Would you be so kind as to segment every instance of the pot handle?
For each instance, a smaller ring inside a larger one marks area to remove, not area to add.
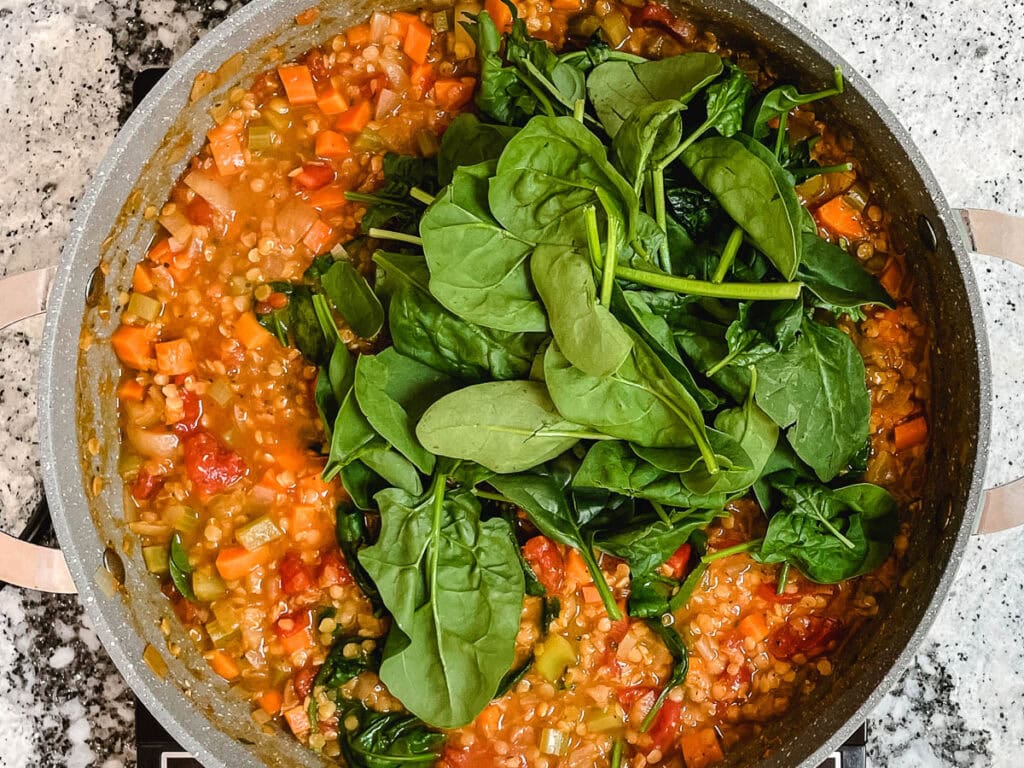
[[[1024,267],[1024,217],[989,210],[973,209],[960,209],[959,212],[967,246],[971,252],[997,257]],[[1024,525],[1024,477],[986,490],[977,532],[983,534],[993,533]]]
[[[74,594],[76,590],[64,557],[60,550],[40,546],[0,531],[0,581],[19,587],[47,592]],[[51,267],[21,273],[0,279],[0,331],[17,322],[45,312],[50,288],[55,269]]]

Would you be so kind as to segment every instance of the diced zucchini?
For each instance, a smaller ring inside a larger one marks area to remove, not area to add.
[[[274,131],[270,125],[255,124],[248,128],[248,146],[250,151],[261,152],[271,149],[273,147]]]
[[[240,638],[240,631],[237,627],[233,629],[227,629],[221,626],[222,625],[215,619],[207,623],[205,627],[214,646],[222,648],[228,645],[234,640]]]
[[[448,32],[450,24],[447,10],[442,10],[434,13],[433,16],[433,23],[435,31],[439,33]]]
[[[163,306],[160,301],[144,294],[133,292],[132,291],[125,312],[147,322],[151,322],[157,319],[162,312]]]
[[[540,737],[539,748],[541,753],[546,755],[559,756],[565,755],[568,751],[569,747],[569,738],[566,732],[551,728],[544,728],[541,733]]]
[[[227,600],[218,600],[211,605],[211,609],[214,615],[215,619],[223,630],[228,631],[238,629],[240,625],[240,620],[236,610]]]
[[[602,19],[600,26],[604,34],[606,42],[613,48],[618,47],[629,34],[629,28],[624,15],[620,12],[614,11]]]
[[[226,590],[226,584],[211,566],[204,566],[197,569],[192,576],[192,582],[193,590],[198,601],[209,603],[219,599],[223,596]]]
[[[145,564],[148,571],[155,574],[164,574],[169,572],[169,556],[167,546],[146,546],[142,548],[142,553]]]
[[[568,667],[577,663],[578,657],[575,649],[567,639],[560,635],[552,634],[545,639],[537,648],[535,666],[536,670],[549,682],[554,683],[560,679]]]
[[[268,543],[281,537],[283,533],[280,529],[268,515],[263,515],[237,529],[236,538],[240,544],[248,550],[253,551]]]
[[[197,511],[190,507],[182,505],[176,505],[168,510],[167,517],[172,527],[177,531],[188,534],[194,533],[199,528],[199,516]]]
[[[617,713],[613,710],[595,708],[588,711],[584,716],[584,722],[586,723],[588,731],[596,733],[614,733],[620,731],[623,726],[623,721],[619,718]]]
[[[271,126],[273,130],[279,134],[284,133],[290,127],[291,121],[288,114],[282,114],[272,109],[266,109],[261,112],[262,117]]]

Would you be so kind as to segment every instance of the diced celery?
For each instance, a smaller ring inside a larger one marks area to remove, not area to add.
[[[151,297],[144,294],[133,292],[130,296],[126,309],[126,313],[133,315],[147,322],[151,322],[157,319],[162,312],[163,304],[159,301]]]
[[[588,731],[596,733],[614,733],[621,730],[623,726],[623,722],[614,710],[595,708],[588,711],[584,716],[584,722],[586,723]]]
[[[259,152],[268,150],[273,147],[274,135],[274,129],[269,125],[256,124],[248,127],[248,146],[250,151]]]
[[[190,507],[182,505],[176,505],[168,510],[167,516],[168,520],[173,528],[178,531],[186,534],[193,533],[199,528],[199,516],[197,511]]]
[[[225,647],[234,640],[240,637],[240,631],[237,627],[232,629],[227,629],[221,626],[218,621],[215,619],[207,623],[205,627],[210,637],[212,643],[217,647]]]
[[[169,572],[169,558],[167,546],[146,546],[142,548],[142,553],[145,564],[148,571],[155,574],[163,574]]]
[[[551,728],[545,728],[541,731],[539,746],[540,752],[546,755],[561,756],[568,752],[569,744],[569,739],[567,734],[563,731]]]
[[[208,603],[220,599],[226,592],[226,584],[211,566],[204,566],[196,569],[192,576],[192,584],[194,593],[198,601]]]
[[[450,22],[449,23],[448,11],[443,10],[433,13],[433,23],[435,31],[439,33],[448,31]]]
[[[280,538],[283,534],[281,530],[268,515],[263,515],[237,529],[236,534],[237,541],[249,551],[253,551],[270,542]]]
[[[226,600],[218,600],[211,605],[211,609],[217,622],[224,630],[228,631],[239,628],[240,622],[237,612],[233,606]]]
[[[561,635],[551,634],[537,648],[535,666],[536,670],[549,682],[554,683],[560,679],[568,667],[577,662],[577,654],[571,643]]]
[[[606,42],[613,48],[618,47],[629,34],[629,27],[623,14],[617,11],[613,11],[603,18],[600,25],[605,37]]]
[[[261,114],[263,118],[272,128],[276,133],[281,134],[288,130],[291,124],[290,117],[286,114],[282,114],[272,109],[264,109]]]

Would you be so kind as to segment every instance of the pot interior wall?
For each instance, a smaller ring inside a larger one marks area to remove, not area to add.
[[[131,268],[144,254],[155,227],[143,214],[148,205],[160,205],[188,158],[196,151],[211,120],[207,110],[231,88],[274,64],[274,45],[286,59],[367,16],[376,6],[366,2],[324,4],[318,23],[298,28],[291,21],[309,0],[258,0],[231,18],[168,74],[126,126],[83,202],[54,292],[57,312],[51,317],[44,363],[44,472],[58,530],[89,613],[127,681],[172,733],[211,766],[250,765],[258,759],[271,766],[320,765],[321,761],[278,730],[265,733],[250,718],[248,705],[212,676],[172,615],[169,639],[159,628],[170,607],[145,569],[123,522],[123,498],[116,470],[119,440],[114,396],[116,361],[106,340],[117,324],[117,295],[131,284]],[[923,504],[915,511],[906,578],[837,664],[835,673],[787,718],[766,728],[764,743],[745,744],[729,755],[732,764],[771,766],[815,765],[837,732],[853,728],[880,694],[874,694],[921,626],[929,621],[962,552],[976,505],[979,449],[987,438],[988,378],[972,318],[973,285],[941,195],[917,156],[902,145],[876,111],[877,99],[861,95],[858,78],[825,116],[848,127],[895,219],[895,230],[916,274],[921,306],[933,329],[934,408],[929,479]],[[808,90],[829,82],[835,60],[818,54],[825,49],[770,17],[779,10],[736,0],[719,0],[696,8],[681,7],[690,17],[704,18],[736,47],[754,46],[768,51],[782,73]],[[201,69],[214,70],[239,50],[249,50],[237,72],[226,69],[213,93],[190,105],[191,81]],[[103,560],[123,562],[124,587],[109,597],[98,585],[110,582]],[[169,668],[162,678],[141,661],[147,643],[159,652]],[[92,437],[98,437],[102,449],[94,456],[84,448]],[[79,351],[79,329],[84,310],[84,343]],[[103,277],[89,277],[101,260]],[[181,651],[176,657],[168,651],[168,639]],[[68,361],[78,359],[77,375]],[[81,462],[69,461],[74,450]]]

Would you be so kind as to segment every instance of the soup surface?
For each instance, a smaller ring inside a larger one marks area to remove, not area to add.
[[[488,0],[487,6],[381,14],[268,71],[214,108],[207,142],[162,204],[147,210],[157,234],[122,302],[121,325],[110,340],[125,369],[119,386],[126,507],[149,569],[214,671],[250,700],[259,725],[287,728],[312,750],[355,765],[709,767],[833,673],[834,654],[878,609],[879,597],[895,586],[907,541],[901,515],[918,497],[927,444],[928,332],[911,306],[912,282],[851,138],[816,119],[812,106],[843,86],[808,95],[776,85],[771,68],[657,4],[542,0],[511,7]],[[643,59],[662,60],[665,70],[643,69]]]

